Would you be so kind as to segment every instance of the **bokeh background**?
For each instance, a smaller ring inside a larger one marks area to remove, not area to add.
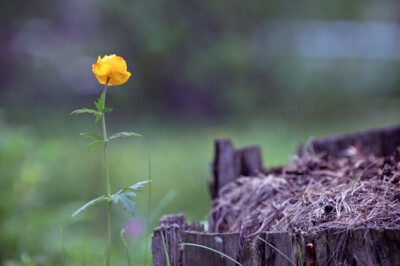
[[[61,265],[64,255],[68,265],[102,265],[102,253],[105,249],[106,205],[101,203],[71,219],[71,214],[86,201],[104,194],[105,188],[102,152],[98,149],[87,154],[85,145],[89,140],[79,136],[80,132],[102,132],[88,115],[70,116],[72,109],[92,107],[102,88],[90,70],[98,55],[115,53],[125,58],[132,76],[128,83],[110,89],[107,106],[116,108],[107,117],[109,132],[134,131],[143,134],[144,138],[122,139],[111,144],[110,163],[113,191],[141,180],[148,180],[148,158],[150,153],[152,176],[151,218],[147,214],[148,186],[139,193],[137,216],[133,219],[119,207],[113,209],[114,265],[126,265],[125,253],[119,234],[121,229],[126,228],[130,256],[135,265],[143,265],[146,255],[145,226],[149,218],[153,229],[162,214],[185,212],[189,220],[206,221],[210,205],[207,182],[210,178],[209,169],[213,154],[213,140],[217,138],[232,138],[238,147],[257,143],[262,146],[265,166],[274,166],[287,163],[299,142],[310,138],[396,124],[399,120],[400,99],[400,3],[396,1],[264,1],[154,0],[140,1],[70,0],[20,1],[4,0],[0,9],[0,262],[4,265]]]

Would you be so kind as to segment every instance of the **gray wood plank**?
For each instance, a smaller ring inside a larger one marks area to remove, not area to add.
[[[239,233],[229,233],[231,234],[226,234],[222,235],[222,236],[224,240],[224,254],[225,254],[234,259],[237,260],[239,259],[239,251],[240,241],[240,237]],[[225,266],[233,266],[238,265],[229,259],[225,259]]]
[[[221,139],[215,141],[214,144],[215,150],[214,155],[214,159],[212,164],[212,168],[213,178],[211,181],[210,186],[211,198],[217,198],[219,189],[226,184],[232,181],[236,178],[235,165],[235,151],[233,143],[230,139]]]
[[[266,244],[265,247],[265,261],[266,265],[275,265],[290,266],[294,265],[291,263],[297,261],[297,248],[295,240],[295,236],[294,236],[288,232],[266,232],[261,234],[260,233],[260,237],[267,241],[270,245]],[[291,261],[291,262],[280,253],[284,253]],[[269,245],[275,246],[275,249]],[[281,252],[278,252],[276,249],[278,249]]]

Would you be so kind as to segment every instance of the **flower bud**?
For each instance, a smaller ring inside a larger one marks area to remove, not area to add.
[[[115,85],[119,85],[124,83],[128,80],[131,75],[131,73],[127,71],[127,65],[125,61],[122,57],[114,55],[107,55],[102,58],[99,56],[96,64],[92,65],[92,70],[98,80],[102,84],[106,84],[108,79],[108,85],[112,86]]]

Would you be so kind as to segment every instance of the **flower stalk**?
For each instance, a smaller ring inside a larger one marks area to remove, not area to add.
[[[105,113],[102,113],[102,117],[103,139],[103,143],[104,157],[105,165],[106,179],[107,195],[106,193],[108,200],[107,221],[107,254],[106,265],[108,266],[110,265],[111,253],[111,209],[112,205],[110,187],[109,165],[108,162],[108,149],[107,132],[105,118]],[[109,81],[109,79],[108,78],[103,91],[104,96],[104,100],[102,108],[104,109],[105,108],[106,96],[107,89]]]
[[[111,256],[111,231],[112,227],[111,220],[111,211],[112,203],[116,204],[120,203],[133,217],[135,213],[136,205],[134,198],[136,196],[135,192],[141,189],[150,180],[137,182],[136,184],[122,188],[117,192],[111,195],[108,155],[108,141],[124,137],[142,136],[134,132],[119,132],[108,137],[105,116],[105,112],[110,112],[114,109],[105,107],[107,88],[111,86],[119,85],[125,83],[131,75],[127,70],[127,66],[125,60],[121,57],[114,54],[102,58],[99,56],[96,64],[92,65],[92,70],[100,84],[105,84],[102,95],[95,102],[96,109],[83,108],[75,110],[70,114],[81,114],[85,113],[92,114],[95,118],[95,122],[102,121],[103,136],[93,133],[85,132],[80,134],[95,140],[88,144],[88,152],[97,147],[103,145],[106,181],[106,194],[89,201],[72,214],[72,218],[89,207],[94,205],[100,202],[107,201],[107,256],[105,260],[105,265],[110,266]]]

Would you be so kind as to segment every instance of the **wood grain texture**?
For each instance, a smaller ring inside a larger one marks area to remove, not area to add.
[[[288,232],[263,232],[259,236],[271,245],[266,244],[264,245],[265,249],[264,254],[264,261],[266,265],[273,265],[292,266],[293,264],[284,256],[281,253],[285,254],[291,261],[296,263],[298,259],[297,247],[296,236]],[[277,248],[280,252],[276,251]],[[273,247],[269,246],[272,245]]]
[[[247,147],[240,149],[236,150],[236,155],[238,159],[236,160],[237,168],[237,177],[240,176],[256,176],[262,171],[263,167],[262,161],[261,148],[258,146],[249,146],[251,147]]]
[[[350,230],[327,230],[319,233],[314,240],[314,245],[316,253],[315,266],[330,265],[379,265],[383,266],[396,265],[400,265],[400,252],[398,252],[400,245],[400,229],[381,229],[383,230],[364,228]]]
[[[218,191],[225,185],[233,181],[238,177],[243,176],[257,176],[263,169],[261,150],[260,146],[251,146],[239,149],[235,149],[233,143],[230,139],[221,139],[214,142],[214,157],[212,165],[212,171],[213,179],[209,182],[211,198],[214,199],[218,197]]]
[[[310,148],[316,152],[326,154],[327,156],[340,157],[345,149],[350,145],[364,147],[376,155],[383,156],[390,155],[400,144],[400,126],[396,126],[380,129],[375,129],[356,133],[325,137],[313,140],[310,144]],[[298,152],[301,155],[304,151],[304,145],[300,145]]]
[[[177,223],[156,228],[154,232],[152,246],[154,266],[162,266],[167,265],[160,233],[164,234],[171,265],[192,266],[208,265],[213,266],[232,266],[236,264],[227,258],[207,249],[193,246],[179,246],[180,243],[191,243],[205,246],[219,251],[238,261],[245,266],[278,265],[294,265],[280,253],[284,253],[295,265],[300,265],[300,258],[297,247],[299,243],[304,265],[312,266],[333,265],[378,265],[382,266],[399,265],[400,259],[400,229],[377,229],[363,228],[347,230],[345,229],[325,230],[313,235],[297,235],[287,232],[262,232],[258,235],[270,244],[269,245],[258,239],[250,239],[242,237],[238,233],[222,234],[215,234],[191,231],[183,231],[181,235]]]
[[[212,170],[213,178],[211,181],[210,186],[211,198],[217,198],[219,189],[226,184],[232,181],[236,178],[236,174],[235,159],[235,150],[233,146],[233,142],[228,139],[223,139],[219,140],[216,140],[214,144],[214,159],[212,165]]]
[[[156,265],[164,266],[168,265],[165,252],[161,234],[164,236],[166,246],[169,257],[170,262],[172,266],[177,266],[181,265],[182,259],[182,248],[177,244],[181,243],[180,228],[176,223],[172,225],[164,226],[156,228],[153,233],[152,240],[152,246],[153,264]]]
[[[193,223],[190,225],[187,224],[185,214],[178,214],[174,215],[167,215],[163,216],[160,220],[160,227],[155,228],[152,238],[152,244],[153,264],[162,266],[167,265],[167,262],[164,250],[164,247],[161,234],[163,234],[168,252],[171,265],[176,266],[180,265],[184,265],[183,251],[183,247],[178,244],[182,243],[183,232],[189,230],[195,230],[199,233],[204,232],[204,227],[198,223]]]
[[[189,232],[185,232],[184,237],[185,243],[190,243],[205,246],[221,252],[229,256],[234,259],[237,259],[239,252],[240,237],[238,233],[230,234],[217,234],[205,233]],[[234,262],[223,256],[215,252],[201,247],[191,246],[184,246],[185,265],[191,265],[195,266],[206,265],[214,266],[219,265],[229,266],[232,265],[236,265]]]

